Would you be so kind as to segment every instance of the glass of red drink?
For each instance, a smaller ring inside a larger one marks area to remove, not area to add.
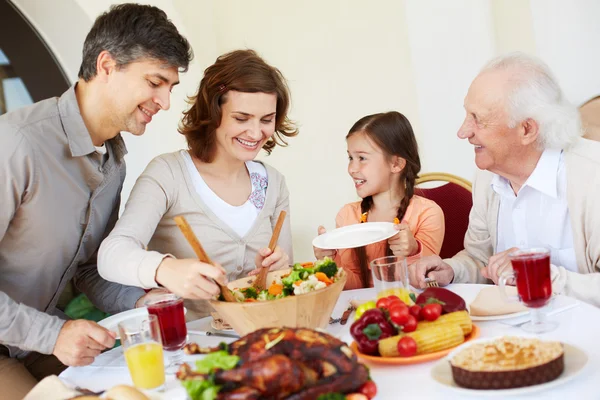
[[[508,254],[514,271],[505,273],[500,277],[499,284],[502,293],[507,297],[504,290],[507,280],[515,279],[518,295],[518,300],[530,309],[531,321],[521,327],[526,331],[534,333],[544,333],[555,329],[559,325],[555,322],[547,321],[541,308],[548,304],[552,296],[552,287],[550,263],[550,250],[543,248],[532,248],[519,250]]]
[[[150,315],[156,315],[160,328],[163,347],[169,357],[170,364],[169,369],[176,369],[182,363],[183,355],[183,348],[187,340],[187,330],[183,303],[183,299],[171,293],[167,293],[151,297],[145,304]]]

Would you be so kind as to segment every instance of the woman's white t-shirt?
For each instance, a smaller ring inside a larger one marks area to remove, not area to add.
[[[207,185],[198,171],[188,151],[181,150],[194,185],[195,189],[204,202],[216,216],[234,230],[240,237],[244,237],[254,223],[258,215],[264,206],[268,181],[266,169],[263,164],[253,161],[247,161],[245,164],[250,176],[252,187],[252,191],[247,201],[243,204],[239,206],[230,205],[213,192],[211,188]]]

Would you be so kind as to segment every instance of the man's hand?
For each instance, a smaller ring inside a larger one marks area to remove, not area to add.
[[[255,275],[259,273],[262,267],[268,267],[270,271],[277,270],[285,268],[289,266],[289,256],[277,245],[274,251],[272,251],[268,248],[263,248],[259,250],[256,256],[255,260],[255,264],[257,268],[249,273],[249,275]]]
[[[326,257],[329,257],[333,259],[337,254],[337,250],[325,249],[321,249],[313,246],[314,255],[317,260],[321,260]],[[318,226],[318,235],[322,235],[322,234],[326,233],[326,229],[322,226]]]
[[[517,246],[509,249],[494,255],[489,258],[488,265],[480,270],[481,273],[485,278],[490,279],[496,284],[498,284],[500,276],[504,273],[512,270],[512,266],[511,262],[509,258],[509,254],[513,252],[518,250]]]
[[[393,254],[398,257],[408,257],[414,255],[418,252],[418,244],[411,231],[408,224],[404,223],[394,225],[394,228],[400,232],[389,239],[388,238],[388,243]]]
[[[135,308],[143,307],[147,301],[152,301],[152,299],[158,297],[158,296],[170,293],[169,291],[163,288],[156,288],[151,290],[137,300],[135,304]]]
[[[220,287],[212,281],[214,280],[226,286],[227,279],[225,270],[218,264],[213,265],[201,262],[196,259],[176,259],[168,257],[162,261],[157,270],[155,281],[173,293],[183,298],[190,299],[212,299],[220,293]]]
[[[93,321],[81,320],[72,320],[66,322],[61,329],[54,348],[53,353],[64,365],[71,366],[83,366],[91,364],[98,355],[104,350],[113,347],[115,343],[116,333],[110,331],[102,327]]]
[[[439,286],[445,286],[451,283],[454,277],[454,270],[438,256],[433,255],[423,258],[409,268],[409,278],[411,286],[418,288],[425,288],[426,284],[425,279],[428,277],[436,280]]]

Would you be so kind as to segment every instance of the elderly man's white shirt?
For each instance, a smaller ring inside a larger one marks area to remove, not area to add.
[[[572,271],[577,271],[577,264],[574,250],[571,224],[567,202],[567,193],[566,170],[562,150],[545,150],[532,173],[516,195],[513,190],[508,180],[498,175],[494,176],[491,183],[492,188],[500,197],[497,238],[497,253],[513,247],[523,248],[542,247],[550,248],[552,264],[563,267]]]

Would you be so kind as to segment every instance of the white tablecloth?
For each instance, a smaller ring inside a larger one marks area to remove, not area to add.
[[[556,340],[575,345],[586,352],[589,358],[588,364],[580,375],[562,385],[525,396],[512,396],[517,399],[563,399],[576,398],[577,400],[600,399],[600,347],[597,342],[600,335],[600,310],[590,305],[578,302],[577,306],[548,317],[560,323],[555,331],[540,335],[541,339]],[[436,361],[421,364],[400,366],[391,365],[369,364],[371,375],[378,387],[377,400],[416,399],[473,399],[478,397],[461,395],[437,383],[430,377],[430,370]],[[121,383],[132,384],[120,347],[103,354],[91,366],[66,369],[60,376],[67,383],[96,391],[106,389]],[[514,320],[475,322],[481,329],[480,338],[508,335],[522,335],[523,331],[518,327],[510,325]],[[372,299],[375,295],[373,288],[342,292],[332,316],[337,318],[348,305],[350,299]],[[186,400],[186,393],[173,376],[168,374],[165,391],[162,395],[163,399]],[[484,285],[473,285],[455,284],[448,287],[463,297],[468,305]],[[213,346],[223,341],[230,342],[236,339],[190,335],[190,340],[205,346]],[[331,324],[328,331],[349,343],[353,340],[349,334],[350,321],[344,326]],[[188,323],[189,329],[208,330],[210,317]],[[200,356],[186,356],[186,361],[191,363]],[[570,302],[566,299],[562,303]]]

